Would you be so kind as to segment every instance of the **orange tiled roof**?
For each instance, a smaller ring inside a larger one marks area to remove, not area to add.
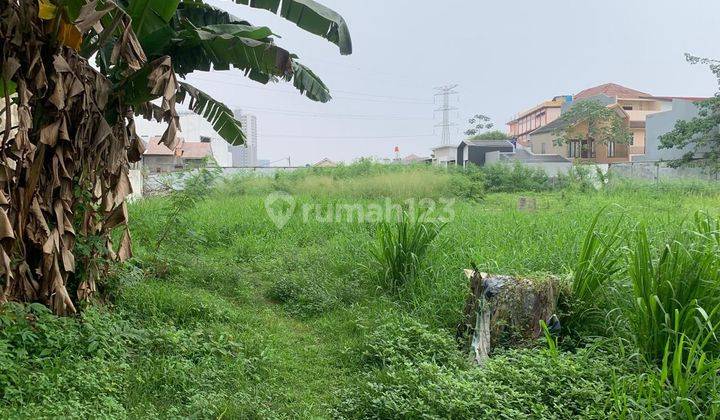
[[[609,97],[614,98],[637,99],[650,96],[649,94],[613,83],[609,83],[590,88],[582,91],[575,96],[575,100],[585,99],[588,98],[603,94]]]
[[[172,156],[176,153],[160,142],[162,137],[152,137],[146,145],[146,149],[144,155],[155,156]]]
[[[211,155],[212,155],[211,143],[195,142],[191,142],[183,141],[181,147],[182,152],[181,156],[186,159],[203,159]]]
[[[146,147],[145,155],[152,156],[172,156],[177,155],[187,159],[203,159],[212,155],[212,148],[210,143],[196,142],[190,142],[180,139],[175,150],[172,150],[160,142],[162,137],[152,137],[149,141]]]

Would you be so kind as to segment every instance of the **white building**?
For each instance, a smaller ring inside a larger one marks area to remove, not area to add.
[[[231,146],[230,151],[232,155],[232,166],[237,167],[253,167],[258,166],[258,150],[257,152],[258,142],[257,117],[251,114],[246,114],[239,110],[235,110],[234,113],[236,119],[241,122],[244,133],[246,137],[246,144],[241,146]]]
[[[178,112],[180,119],[180,126],[181,130],[178,135],[187,142],[197,142],[210,143],[213,157],[220,167],[229,167],[233,166],[233,157],[230,144],[228,143],[217,134],[211,124],[201,116],[186,110]],[[140,117],[135,117],[137,134],[147,142],[153,137],[163,135],[167,124],[147,121]]]
[[[432,149],[432,161],[433,165],[444,166],[452,165],[456,163],[457,157],[457,146],[446,145],[442,145]]]

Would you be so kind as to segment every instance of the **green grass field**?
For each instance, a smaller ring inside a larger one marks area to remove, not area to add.
[[[410,168],[389,173],[356,174],[344,168],[340,171],[272,178],[240,178],[226,182],[168,224],[168,198],[145,199],[130,206],[135,256],[129,264],[116,268],[103,285],[104,301],[85,310],[82,319],[56,319],[37,306],[9,308],[0,318],[0,381],[3,385],[0,417],[39,417],[356,418],[443,418],[548,417],[664,417],[677,415],[676,396],[666,386],[653,387],[654,368],[639,359],[632,343],[620,332],[550,354],[542,341],[535,348],[501,351],[484,369],[468,366],[452,338],[465,301],[468,282],[461,271],[474,264],[492,273],[525,275],[551,273],[567,279],[592,218],[603,208],[603,223],[622,216],[622,226],[630,230],[641,221],[648,226],[651,243],[662,243],[681,231],[700,209],[717,216],[720,211],[720,189],[710,186],[664,186],[624,184],[598,192],[574,187],[510,193],[486,193],[482,199],[462,197],[472,179],[457,174]],[[419,271],[397,291],[382,289],[370,250],[376,239],[376,226],[365,223],[327,223],[295,217],[281,230],[266,216],[265,195],[278,187],[293,194],[300,204],[381,203],[385,195],[397,200],[456,196],[455,215],[431,245]],[[718,414],[717,378],[692,395],[698,414]],[[519,196],[537,198],[537,211],[518,211]],[[168,240],[156,244],[164,229],[170,229]]]

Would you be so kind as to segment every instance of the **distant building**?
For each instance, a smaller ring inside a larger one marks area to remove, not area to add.
[[[457,164],[465,167],[469,164],[474,164],[478,166],[485,166],[486,162],[486,154],[490,152],[513,152],[515,149],[514,145],[508,140],[480,140],[476,141],[470,140],[464,140],[457,148],[457,153],[456,160]]]
[[[676,148],[668,149],[660,149],[660,137],[668,133],[673,130],[677,122],[681,120],[691,120],[699,116],[699,109],[697,103],[707,98],[671,98],[665,98],[671,101],[671,108],[667,111],[656,113],[647,117],[646,126],[646,135],[645,154],[641,156],[637,156],[632,159],[634,161],[647,162],[654,162],[680,159],[686,154],[694,151],[693,144],[681,149]]]
[[[325,158],[311,166],[316,167],[336,167],[338,163],[336,163],[331,160],[327,158]]]
[[[257,117],[253,115],[243,113],[240,109],[233,112],[236,119],[240,121],[246,138],[246,144],[241,146],[231,146],[230,151],[232,155],[232,166],[237,167],[253,167],[258,166],[257,150],[258,144]]]
[[[228,167],[232,166],[232,155],[230,151],[230,145],[216,133],[212,125],[201,116],[187,110],[178,112],[180,119],[180,124],[181,130],[177,135],[191,142],[201,142],[211,144],[212,156],[219,166],[224,167]],[[146,141],[162,134],[166,129],[166,125],[159,123],[147,121],[136,117],[136,132]]]
[[[258,161],[258,165],[256,166],[263,167],[269,167],[271,162],[269,159],[261,159],[259,160]]]
[[[511,138],[516,139],[520,147],[529,147],[530,143],[529,138],[530,133],[550,123],[560,117],[564,104],[572,102],[572,96],[567,95],[565,96],[558,96],[549,101],[546,101],[530,109],[517,114],[512,120],[507,123]]]
[[[530,151],[537,155],[556,154],[568,159],[580,159],[598,163],[616,163],[640,160],[647,160],[641,157],[649,153],[657,154],[657,138],[670,122],[674,123],[679,119],[692,118],[695,114],[692,109],[692,103],[704,98],[688,98],[660,97],[612,83],[608,83],[584,90],[574,96],[573,101],[563,105],[562,111],[566,113],[574,104],[587,100],[597,101],[616,111],[619,117],[623,119],[632,136],[629,144],[610,143],[606,144],[596,144],[592,141],[579,140],[563,144],[557,144],[557,132],[564,129],[562,120],[555,120],[529,134]],[[578,138],[586,138],[587,124],[580,123],[574,128],[578,133]],[[691,105],[676,104],[676,100],[686,101]],[[656,125],[652,130],[647,129],[651,121]],[[654,144],[649,147],[645,139]],[[672,110],[677,106],[677,111]]]
[[[442,166],[454,165],[456,163],[457,155],[457,146],[443,145],[444,146],[439,146],[432,149],[432,157],[431,157],[433,165]]]
[[[426,163],[430,162],[432,158],[418,156],[414,154],[412,154],[405,157],[401,160],[401,163],[405,164]]]
[[[549,177],[556,177],[562,174],[567,174],[574,164],[571,161],[558,155],[536,155],[524,149],[518,149],[511,152],[494,151],[486,153],[485,158],[486,164],[506,163],[511,164],[516,162],[528,167],[543,170]]]
[[[574,160],[580,160],[602,164],[624,162],[629,161],[629,150],[631,146],[627,144],[613,143],[604,144],[589,140],[581,140],[588,138],[588,124],[584,122],[579,123],[572,128],[573,138],[579,139],[560,144],[558,131],[565,129],[564,121],[558,119],[552,123],[533,132],[530,137],[532,145],[530,152],[537,155],[558,155],[564,158]],[[629,125],[629,114],[616,103],[611,106],[625,123]]]
[[[230,144],[219,136],[215,131],[212,125],[199,115],[189,111],[179,112],[181,129],[180,136],[190,142],[197,142],[208,143],[211,145],[212,155],[219,167],[227,167],[232,166],[232,156],[230,152]]]
[[[630,160],[633,156],[645,154],[646,118],[650,115],[670,109],[670,102],[663,98],[657,98],[647,93],[612,83],[608,83],[582,91],[575,96],[575,101],[590,99],[599,101],[609,106],[618,105],[627,114],[628,127],[634,136],[629,144],[627,160]]]
[[[161,137],[151,137],[146,146],[146,150],[143,156],[143,165],[146,170],[152,173],[163,173],[195,168],[203,166],[208,158],[213,157],[212,144],[209,142],[190,142],[180,139],[175,150],[171,150],[161,143]]]

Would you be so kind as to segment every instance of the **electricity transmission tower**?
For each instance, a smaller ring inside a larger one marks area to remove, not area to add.
[[[436,92],[435,97],[442,97],[442,106],[434,111],[442,113],[442,122],[435,126],[441,128],[441,145],[450,145],[451,139],[451,133],[450,131],[451,127],[458,126],[451,120],[450,113],[459,109],[455,107],[451,107],[450,102],[451,97],[460,94],[455,90],[459,85],[455,84],[435,88]]]

